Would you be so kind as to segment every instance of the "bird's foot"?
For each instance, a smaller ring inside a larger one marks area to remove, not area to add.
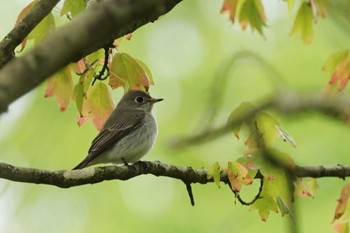
[[[132,165],[139,165],[143,167],[147,172],[148,170],[149,166],[148,168],[148,163],[143,161],[138,161]]]
[[[132,165],[127,162],[123,157],[122,160],[125,166],[129,168],[133,173],[136,173],[136,169],[133,165],[135,164],[132,164]]]

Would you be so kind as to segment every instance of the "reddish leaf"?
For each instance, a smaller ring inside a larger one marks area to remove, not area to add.
[[[248,171],[244,166],[237,162],[229,162],[228,165],[227,171],[227,175],[231,185],[232,190],[236,192],[239,192],[243,183],[243,185],[248,185],[252,184],[253,180],[250,176],[249,177]]]
[[[325,17],[327,14],[328,4],[331,2],[327,0],[314,0],[310,2],[313,4],[314,4],[314,6],[316,13],[316,17]]]
[[[221,10],[221,13],[228,13],[231,21],[233,23],[235,19],[237,6],[238,0],[224,0]]]
[[[18,16],[16,21],[15,25],[18,25],[19,22],[22,21],[22,20],[30,11],[35,5],[38,1],[39,0],[35,0],[30,3],[24,8],[22,10]],[[27,40],[27,38],[25,38],[21,43],[21,49],[17,52],[20,52],[25,48]]]
[[[340,218],[344,213],[346,209],[350,194],[350,182],[343,187],[343,188],[341,192],[341,195],[339,199],[338,200],[338,204],[336,208],[334,216],[334,220],[333,221]]]
[[[136,89],[142,89],[148,91],[149,87],[151,83],[150,78],[146,71],[138,61],[129,55],[125,53],[117,53],[113,58],[110,68],[110,78],[109,83],[112,88],[117,88],[123,86],[125,90]]]
[[[47,97],[56,96],[56,100],[59,106],[61,111],[64,111],[68,105],[73,93],[73,83],[71,74],[70,69],[66,68],[64,68],[64,69],[58,72],[48,80],[47,87],[45,93],[45,97]]]
[[[295,195],[298,195],[304,197],[314,197],[315,194],[319,187],[319,186],[316,179],[312,178],[297,178],[296,183],[295,191]]]
[[[345,88],[347,84],[350,77],[350,51],[346,49],[347,50],[342,50],[335,53],[330,56],[325,63],[323,67],[323,70],[327,71],[332,72],[331,79],[330,77],[329,84],[331,86],[337,86],[338,90],[341,91]],[[331,87],[327,87],[330,89],[325,91],[328,93],[331,91]]]
[[[84,123],[88,118],[91,118],[93,123],[98,130],[102,128],[105,122],[113,110],[114,109],[114,105],[112,101],[110,93],[109,93],[107,85],[102,82],[99,82],[87,90],[86,99],[83,104],[82,116],[78,116],[78,124],[80,125]]]

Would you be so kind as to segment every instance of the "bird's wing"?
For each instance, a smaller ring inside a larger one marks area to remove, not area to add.
[[[134,114],[130,114],[126,117],[122,112],[116,118],[113,124],[109,124],[109,127],[104,127],[92,142],[90,149],[89,149],[87,157],[79,164],[73,169],[81,169],[88,165],[92,161],[100,154],[106,150],[113,146],[132,131],[141,126],[143,118],[144,120],[145,113],[141,111],[139,112],[135,112]]]

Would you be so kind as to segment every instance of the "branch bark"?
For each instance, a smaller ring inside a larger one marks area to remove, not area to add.
[[[31,10],[16,26],[16,27],[11,30],[0,43],[0,69],[15,56],[14,50],[29,34],[52,10],[60,0],[46,0],[44,1],[39,1]]]
[[[70,63],[76,61],[92,52],[110,44],[114,39],[124,35],[133,31],[147,23],[155,21],[160,16],[168,12],[182,0],[141,0],[136,3],[131,0],[105,0],[99,3],[89,7],[87,11],[77,17],[69,24],[58,29],[47,37],[37,46],[32,51],[21,57],[13,59],[5,66],[0,71],[0,113],[6,111],[9,104],[21,96],[33,89],[46,79],[51,75]]]
[[[159,162],[150,162],[146,161],[129,166],[112,166],[89,168],[81,170],[61,170],[53,171],[31,168],[19,167],[4,163],[0,163],[0,178],[18,182],[23,182],[27,183],[53,185],[62,188],[68,188],[82,185],[98,183],[109,180],[127,180],[137,176],[150,174],[156,176],[162,176],[180,180],[188,185],[196,183],[205,184],[213,182],[212,178],[208,179],[206,169],[201,169],[197,170],[190,167],[186,167],[171,165]],[[295,167],[295,175],[298,177],[311,177],[315,178],[328,177],[335,177],[344,178],[350,176],[350,166],[339,166],[323,166]],[[228,180],[226,172],[221,172],[221,181],[227,184]]]

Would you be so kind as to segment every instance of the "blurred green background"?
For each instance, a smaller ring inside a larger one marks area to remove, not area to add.
[[[208,125],[208,116],[212,107],[218,110],[212,126],[218,126],[224,124],[230,112],[244,100],[255,103],[274,92],[280,83],[299,90],[321,92],[325,86],[330,74],[322,72],[321,68],[328,55],[347,46],[349,41],[349,24],[330,15],[325,19],[320,19],[315,26],[315,37],[310,45],[304,45],[299,35],[289,37],[293,17],[288,17],[287,5],[281,1],[264,1],[269,26],[265,31],[265,38],[249,29],[243,33],[238,25],[229,23],[228,16],[219,14],[222,1],[212,0],[204,1],[194,0],[181,2],[177,7],[154,23],[145,26],[134,32],[131,41],[124,41],[119,49],[145,62],[150,68],[156,83],[150,90],[153,97],[161,97],[166,100],[156,106],[154,111],[159,123],[159,135],[153,150],[143,159],[198,168],[209,168],[216,160],[222,165],[241,156],[244,149],[244,140],[238,140],[229,134],[212,142],[180,150],[169,149],[170,140],[197,133]],[[0,183],[0,232],[184,232],[238,232],[242,233],[269,232],[288,232],[288,216],[272,213],[266,222],[262,222],[257,212],[235,203],[234,196],[226,185],[219,189],[213,184],[192,186],[197,206],[191,207],[185,186],[180,181],[148,175],[125,181],[109,181],[98,184],[64,189],[48,186],[9,182],[3,179]],[[72,168],[84,158],[91,141],[97,133],[90,121],[79,128],[76,123],[77,112],[73,101],[64,113],[60,113],[54,98],[44,99],[45,84],[13,103],[7,113],[0,116],[0,160],[14,165],[53,170]],[[349,163],[349,127],[326,116],[314,113],[306,113],[288,117],[271,112],[280,122],[283,128],[293,136],[297,143],[297,149],[280,141],[277,146],[290,154],[299,165],[332,165]],[[296,218],[300,232],[332,232],[331,223],[341,188],[345,182],[336,178],[319,179],[320,188],[314,198],[296,198]],[[0,2],[1,37],[11,30],[20,11],[29,1],[13,0]],[[243,198],[251,199],[257,191],[257,184],[247,188]],[[213,88],[223,94],[224,99],[212,97]],[[114,101],[118,102],[123,90],[113,92]],[[233,66],[227,71],[227,80],[223,72],[228,65]],[[228,64],[234,56],[236,62]]]

